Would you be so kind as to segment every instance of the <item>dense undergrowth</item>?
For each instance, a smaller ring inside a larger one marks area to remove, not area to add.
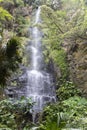
[[[0,101],[0,129],[11,130],[15,130],[23,128],[22,129],[24,130],[28,128],[28,129],[30,128],[32,124],[31,122],[32,118],[31,120],[32,117],[30,111],[31,107],[32,109],[33,104],[31,100],[31,99],[26,98],[22,97],[20,98],[22,99],[18,100],[7,99]]]

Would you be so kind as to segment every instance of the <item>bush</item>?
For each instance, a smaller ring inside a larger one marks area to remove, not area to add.
[[[32,115],[30,113],[30,109],[31,109],[33,104],[31,100],[32,99],[22,97],[20,100],[16,100],[14,101],[13,99],[13,101],[9,99],[7,99],[0,101],[0,128],[5,128],[7,130],[13,130],[18,129],[18,128],[23,126],[24,124],[24,127],[27,123],[28,122],[29,124],[30,120],[29,117],[26,116]],[[26,120],[27,117],[27,122]]]
[[[39,130],[52,130],[50,129],[54,130],[69,129],[73,128],[76,129],[83,129],[85,130],[87,127],[86,128],[87,124],[87,109],[86,111],[87,105],[87,99],[77,96],[73,96],[75,97],[72,97],[64,101],[57,103],[54,105],[47,106],[44,111],[44,114],[42,124],[40,126]]]
[[[23,49],[20,38],[16,37],[12,37],[8,42],[6,47],[5,48],[1,48],[0,53],[0,63],[1,61],[0,68],[0,85],[5,85],[8,77],[10,76],[12,71],[14,71],[19,68],[19,63],[23,62],[22,61],[23,54],[23,50],[21,49]]]
[[[69,98],[74,96],[77,95],[81,96],[81,90],[75,87],[75,85],[70,81],[63,81],[62,79],[61,84],[58,90],[57,89],[57,94],[60,101],[63,101],[69,99]]]

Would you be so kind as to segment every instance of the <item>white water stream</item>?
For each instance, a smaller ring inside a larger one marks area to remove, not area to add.
[[[41,33],[38,27],[37,26],[33,26],[35,27],[32,27],[31,32],[31,45],[30,43],[28,47],[30,48],[29,51],[31,51],[31,61],[29,69],[27,71],[28,80],[27,85],[26,95],[27,97],[31,97],[32,99],[35,103],[34,107],[33,108],[33,120],[34,122],[36,113],[38,113],[43,110],[43,108],[47,103],[51,102],[55,102],[56,98],[55,97],[55,89],[53,85],[53,79],[51,75],[45,71],[44,70],[45,66],[44,64],[44,60],[42,50],[42,45],[41,41],[42,37]],[[40,10],[41,12],[40,6],[36,12],[35,16],[35,20],[34,24],[39,24],[40,20]]]

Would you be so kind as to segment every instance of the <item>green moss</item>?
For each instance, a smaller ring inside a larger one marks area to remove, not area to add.
[[[63,49],[57,50],[58,49],[51,51],[50,54],[50,58],[51,56],[55,64],[59,67],[61,71],[63,76],[67,73],[67,66],[66,59],[66,55]]]

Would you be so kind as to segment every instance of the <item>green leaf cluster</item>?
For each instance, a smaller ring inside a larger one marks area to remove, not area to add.
[[[0,16],[0,21],[6,20],[6,18],[10,20],[12,19],[12,15],[7,11],[4,9],[2,8],[4,7],[0,7],[0,14],[1,18]]]
[[[62,82],[60,85],[60,86],[56,92],[57,92],[57,94],[59,101],[63,101],[69,99],[71,97],[75,97],[73,96],[77,95],[81,96],[82,95],[81,90],[76,87],[75,86],[71,81],[66,81],[62,80],[61,82]]]
[[[23,50],[22,44],[21,43],[21,39],[18,37],[12,37],[7,43],[7,44],[4,48],[3,45],[0,49],[0,63],[1,61],[0,68],[0,85],[5,85],[8,77],[11,75],[12,71],[15,71],[18,67],[20,62],[21,63],[22,62]]]
[[[47,106],[44,111],[43,121],[38,130],[54,130],[55,127],[55,130],[61,130],[66,129],[64,130],[73,129],[83,129],[85,130],[87,127],[86,128],[87,124],[87,108],[86,110],[87,104],[87,100],[84,98],[77,96],[73,96],[75,97],[72,97],[68,99],[58,103],[54,105]]]
[[[26,116],[28,119],[27,114],[29,115],[31,107],[32,109],[33,104],[31,100],[32,99],[21,97],[22,98],[18,100],[14,100],[12,101],[11,99],[7,99],[0,101],[0,129],[3,128],[1,129],[11,130],[15,130],[19,128],[19,125],[22,130],[22,125],[26,126],[25,125],[27,124],[25,116]],[[27,120],[29,124],[29,122],[31,121]]]

